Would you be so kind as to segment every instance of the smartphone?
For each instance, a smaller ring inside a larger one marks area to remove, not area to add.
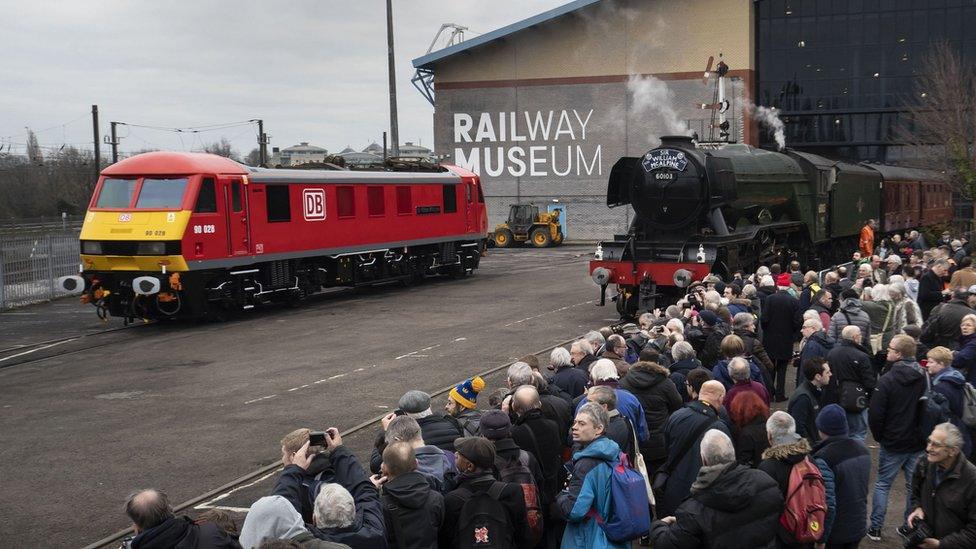
[[[309,441],[311,446],[326,447],[326,432],[319,432],[313,431],[309,433]]]

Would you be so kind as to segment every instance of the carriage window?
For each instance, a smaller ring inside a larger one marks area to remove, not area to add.
[[[384,188],[379,186],[367,187],[368,210],[369,216],[374,217],[384,216],[385,212],[385,205]]]
[[[355,205],[354,188],[350,186],[341,186],[337,188],[337,198],[338,218],[350,218],[355,217]]]
[[[204,178],[201,184],[195,207],[195,213],[217,213],[217,206],[214,180],[211,178]]]
[[[456,194],[456,185],[442,185],[443,202],[444,208],[444,213],[454,213],[457,211]]]
[[[268,222],[286,222],[290,221],[290,199],[288,186],[284,185],[268,185],[266,190],[267,212]]]
[[[242,211],[241,188],[241,183],[238,181],[234,181],[231,186],[232,202],[232,212],[238,212]]]
[[[188,181],[188,178],[170,179],[158,179],[144,178],[135,208],[152,209],[175,209],[180,208]]]
[[[96,205],[96,207],[103,208],[129,208],[136,183],[136,179],[104,179],[102,185]]]
[[[411,188],[408,186],[398,186],[396,189],[396,193],[397,211],[398,215],[406,215],[412,213],[412,207]]]

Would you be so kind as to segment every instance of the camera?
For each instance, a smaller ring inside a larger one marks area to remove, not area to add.
[[[918,519],[914,522],[914,526],[905,537],[904,548],[916,548],[928,538],[933,538],[934,535],[930,525],[923,519]]]
[[[327,447],[329,444],[329,440],[338,435],[338,429],[333,427],[327,429],[324,431],[311,431],[309,434],[309,447]]]
[[[311,446],[326,447],[326,432],[321,432],[313,431],[309,433],[309,445]]]

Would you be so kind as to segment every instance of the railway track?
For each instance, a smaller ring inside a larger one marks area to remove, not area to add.
[[[254,470],[223,485],[174,506],[173,510],[175,514],[186,511],[250,483],[274,472],[282,467],[280,460]],[[135,532],[131,527],[112,534],[84,547],[84,549],[95,549],[111,547],[117,547],[118,543]],[[381,419],[387,414],[385,413],[362,422],[341,432],[341,436],[345,438],[363,431],[380,423]],[[567,345],[583,336],[574,337],[531,353],[537,355],[549,352],[557,347]],[[484,378],[507,368],[516,362],[512,361],[475,374]],[[429,394],[433,399],[447,393],[459,383],[472,376],[468,376]]]
[[[0,369],[31,363],[76,353],[114,343],[113,340],[99,342],[100,336],[138,328],[148,325],[152,323],[140,323],[93,332],[80,334],[33,343],[9,346],[0,350]],[[42,351],[59,347],[78,341],[92,343],[88,345],[61,349],[49,354]]]

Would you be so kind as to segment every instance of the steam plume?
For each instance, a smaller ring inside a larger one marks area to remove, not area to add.
[[[632,76],[628,79],[627,88],[631,98],[631,105],[632,115],[640,116],[649,113],[654,121],[649,126],[649,142],[654,143],[658,142],[662,129],[668,134],[690,135],[690,129],[685,121],[678,114],[673,104],[674,100],[674,94],[664,82],[652,76]]]
[[[784,125],[775,109],[756,105],[750,102],[746,101],[745,106],[751,113],[752,117],[768,129],[773,132],[775,140],[777,144],[778,150],[783,150],[786,145]]]

